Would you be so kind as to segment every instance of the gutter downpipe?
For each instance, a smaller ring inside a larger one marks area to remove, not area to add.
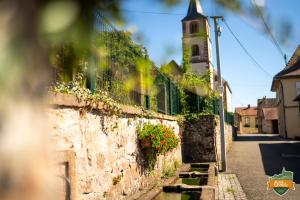
[[[285,108],[286,110],[284,95],[284,90],[283,85],[281,80],[279,80],[281,86],[282,94],[283,107],[284,117],[284,123],[285,135],[285,139],[287,139],[288,138],[286,124],[286,112]]]

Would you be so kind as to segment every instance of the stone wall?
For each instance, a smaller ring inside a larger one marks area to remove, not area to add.
[[[185,127],[183,132],[182,143],[182,153],[183,161],[187,163],[200,162],[220,162],[221,149],[220,126],[220,121],[219,116],[211,115],[205,115],[198,117],[200,118],[185,123]],[[231,125],[225,124],[226,147],[227,151],[230,149],[232,143],[233,133],[233,129]]]
[[[239,133],[240,134],[258,134],[258,128],[248,127],[241,127]]]
[[[217,161],[219,169],[222,169],[221,164],[221,141],[220,126],[220,122],[219,117],[216,118],[217,126],[215,127],[216,131],[216,141]],[[227,153],[230,149],[231,148],[234,135],[234,129],[232,125],[228,124],[225,123],[225,137],[226,151]]]
[[[71,187],[66,189],[71,192],[72,200],[77,199],[83,200],[94,199],[124,199],[144,188],[153,185],[161,178],[163,170],[171,167],[175,164],[181,163],[181,148],[180,146],[167,155],[159,156],[152,170],[148,170],[145,163],[146,161],[144,154],[140,151],[136,130],[138,125],[148,122],[155,124],[161,123],[173,129],[178,136],[179,134],[179,126],[175,118],[159,115],[146,118],[132,113],[128,114],[124,113],[120,117],[104,115],[100,110],[91,110],[75,102],[74,98],[68,97],[63,100],[63,97],[50,104],[55,105],[47,110],[52,129],[51,139],[56,151],[68,155],[68,159],[58,161],[63,164],[70,162],[70,166],[65,167],[72,170],[63,175],[70,179]],[[66,103],[65,99],[72,102]]]

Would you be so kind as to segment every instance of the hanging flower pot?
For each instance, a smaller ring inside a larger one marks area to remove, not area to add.
[[[145,138],[141,140],[140,139],[140,144],[142,149],[149,148],[151,148],[151,142],[149,138]]]

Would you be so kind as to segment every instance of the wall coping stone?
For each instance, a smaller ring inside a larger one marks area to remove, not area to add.
[[[100,102],[95,105],[95,104],[91,105],[91,104],[82,100],[81,100],[75,96],[70,94],[59,93],[55,92],[48,92],[48,94],[47,103],[52,106],[56,106],[75,107],[82,108],[87,107],[91,107],[96,110],[101,111],[105,109],[104,103]],[[144,111],[142,108],[134,106],[128,105],[121,105],[121,113],[124,115],[141,115],[150,118],[155,118],[168,120],[173,121],[177,121],[178,118],[175,116],[167,115],[159,113],[152,111]]]

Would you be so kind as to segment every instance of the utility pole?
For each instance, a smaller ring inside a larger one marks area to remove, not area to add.
[[[227,171],[227,163],[225,138],[224,119],[224,115],[223,96],[224,89],[223,87],[221,71],[220,63],[219,50],[219,43],[218,39],[219,35],[221,32],[218,25],[218,19],[223,19],[223,17],[221,16],[211,16],[211,17],[214,21],[215,36],[216,54],[217,63],[218,81],[218,90],[220,97],[219,102],[220,122],[221,142],[221,157],[222,167],[222,171],[225,172]]]

